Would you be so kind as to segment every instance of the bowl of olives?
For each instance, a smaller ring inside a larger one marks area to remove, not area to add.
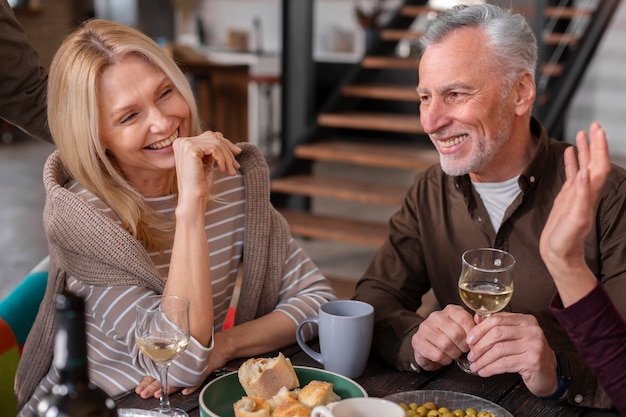
[[[407,417],[514,417],[509,411],[498,405],[483,398],[468,394],[459,392],[436,390],[419,390],[396,393],[384,398],[400,404],[405,410]]]

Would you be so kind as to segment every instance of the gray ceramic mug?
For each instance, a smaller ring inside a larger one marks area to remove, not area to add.
[[[296,335],[297,341],[302,350],[318,362],[323,365],[326,370],[340,374],[350,378],[356,378],[363,374],[370,352],[373,330],[374,308],[369,304],[361,301],[351,300],[334,300],[326,303],[320,307],[319,315],[302,321],[297,328]],[[315,351],[307,345],[302,335],[302,328],[309,323],[313,323],[318,326],[320,352]]]

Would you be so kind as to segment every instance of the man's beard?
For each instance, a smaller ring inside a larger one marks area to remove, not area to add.
[[[503,108],[502,106],[498,112],[497,116],[502,122],[499,129],[491,139],[484,137],[474,138],[470,137],[472,147],[470,155],[450,154],[440,154],[440,164],[442,169],[447,175],[454,176],[462,176],[470,173],[478,172],[491,162],[495,156],[502,148],[509,138],[511,134],[512,118],[502,118]]]

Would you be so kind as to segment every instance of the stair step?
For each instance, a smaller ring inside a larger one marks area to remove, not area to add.
[[[409,145],[397,144],[368,143],[364,141],[327,140],[300,145],[295,149],[295,156],[302,159],[308,159],[355,164],[387,168],[403,169],[419,171],[439,162],[438,152],[430,143],[424,144],[413,144]]]
[[[314,197],[323,197],[343,200],[354,201],[359,203],[398,206],[401,204],[406,194],[406,187],[386,184],[378,184],[371,182],[349,180],[325,177],[306,175],[297,175],[288,177],[279,178],[271,180],[271,191],[281,193],[303,195]]]
[[[382,40],[387,41],[414,40],[418,40],[423,35],[423,31],[416,31],[408,29],[404,30],[400,29],[386,29],[381,31],[380,36]],[[548,45],[565,44],[572,46],[576,45],[581,37],[570,33],[560,33],[548,32],[543,35],[543,42]]]
[[[318,122],[321,126],[343,128],[386,131],[423,134],[424,132],[421,126],[418,115],[408,114],[368,112],[339,112],[337,113],[323,113],[318,115]]]
[[[550,6],[545,8],[544,13],[547,18],[556,19],[568,19],[585,17],[589,17],[593,12],[593,10],[588,8],[566,7]],[[526,11],[526,13],[533,13],[531,9],[531,11]],[[521,13],[525,10],[520,10]]]
[[[387,225],[376,223],[335,217],[311,214],[303,211],[285,209],[281,209],[280,212],[285,218],[289,224],[292,234],[299,236],[331,240],[376,247],[380,247],[387,237]]]
[[[361,67],[369,69],[417,69],[419,64],[419,58],[407,58],[392,56],[365,56],[361,62]],[[547,63],[540,66],[542,74],[554,77],[559,76],[563,71],[563,64],[553,64]]]
[[[575,17],[587,17],[592,14],[592,10],[587,8],[568,7],[551,6],[545,7],[544,11],[545,17],[553,19],[571,19]],[[417,17],[424,14],[432,12],[437,12],[437,10],[425,5],[404,5],[401,9],[400,14],[407,17]],[[512,11],[526,15],[534,15],[534,8],[517,8]]]
[[[422,36],[424,32],[422,31],[407,30],[397,29],[385,29],[380,32],[380,36],[382,40],[389,41],[398,41],[404,39],[414,40],[418,40]]]
[[[569,33],[560,33],[548,32],[543,35],[543,39],[544,43],[550,45],[554,45],[565,44],[569,46],[575,46],[579,42],[580,36]]]
[[[363,58],[361,62],[361,67],[369,69],[417,69],[419,64],[419,58],[415,57],[410,58],[406,58],[394,56],[379,56],[371,55]]]
[[[554,63],[546,63],[541,66],[541,73],[548,76],[553,77],[557,77],[561,75],[563,71],[564,68],[562,64]]]
[[[342,95],[349,96],[373,99],[392,100],[419,101],[419,97],[413,85],[405,86],[379,85],[372,84],[368,85],[364,84],[355,84],[351,85],[346,85],[341,88]]]

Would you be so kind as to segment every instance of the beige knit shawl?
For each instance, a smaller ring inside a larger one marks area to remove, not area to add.
[[[16,376],[15,389],[20,410],[29,399],[51,365],[55,314],[54,303],[55,295],[63,291],[66,275],[73,276],[90,285],[103,286],[144,286],[158,293],[162,292],[164,284],[143,246],[131,235],[104,215],[92,205],[63,187],[69,181],[57,151],[48,158],[44,170],[43,179],[47,196],[43,214],[44,226],[48,239],[51,262],[47,288],[36,319],[25,345]],[[236,323],[242,323],[271,312],[277,304],[290,235],[289,228],[285,220],[270,204],[269,171],[264,158],[258,149],[248,144],[241,143],[242,152],[237,158],[240,163],[244,179],[246,205],[243,260],[244,267],[240,301],[236,315]]]

